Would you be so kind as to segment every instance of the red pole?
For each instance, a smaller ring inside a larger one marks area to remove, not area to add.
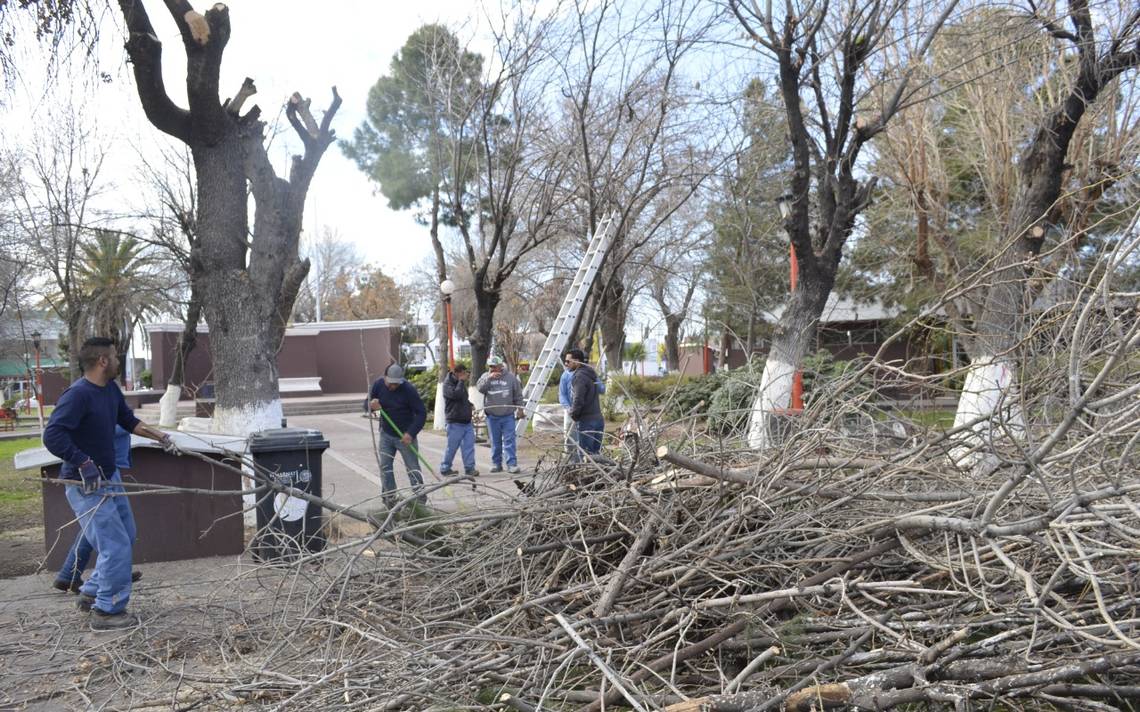
[[[447,336],[449,357],[449,368],[455,369],[454,342],[452,320],[452,309],[450,295],[445,301],[445,308],[448,332]]]
[[[36,352],[36,394],[39,412],[39,419],[41,426],[43,422],[43,414],[44,405],[43,400],[42,373],[40,351],[37,347]]]
[[[803,407],[803,389],[802,370],[797,366],[793,379],[790,408],[793,411],[802,411]],[[798,262],[794,245],[790,245],[790,281],[791,293],[796,290],[798,282]]]

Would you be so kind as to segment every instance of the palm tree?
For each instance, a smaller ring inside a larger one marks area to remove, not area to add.
[[[77,269],[78,282],[86,301],[85,331],[89,334],[112,337],[115,341],[121,356],[127,353],[135,326],[141,318],[159,311],[159,285],[151,268],[153,261],[144,254],[146,244],[132,235],[110,230],[95,230],[93,238],[80,244],[80,257]]]
[[[643,363],[647,355],[644,342],[634,342],[626,345],[625,350],[625,358],[631,362],[631,370],[630,375],[637,375],[636,370],[638,362],[642,364],[642,375],[644,375],[644,367]]]

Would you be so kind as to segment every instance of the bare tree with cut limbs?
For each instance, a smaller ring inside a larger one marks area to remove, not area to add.
[[[1140,66],[1140,8],[1109,5],[1094,11],[1086,0],[1071,0],[1064,18],[1050,16],[1031,2],[1029,19],[1057,41],[1071,48],[1071,54],[1062,57],[1055,72],[1069,72],[1069,82],[1037,126],[1017,159],[1019,185],[1002,237],[1001,248],[986,279],[986,294],[975,327],[971,364],[961,393],[954,426],[968,429],[959,440],[952,455],[962,465],[987,469],[997,461],[989,456],[987,443],[992,439],[1022,433],[1024,425],[1017,390],[1018,365],[1013,353],[1026,331],[1026,315],[1037,294],[1034,283],[1040,281],[1038,257],[1053,227],[1064,220],[1057,214],[1063,207],[1062,184],[1071,167],[1066,158],[1078,127],[1098,97],[1110,89],[1119,76]]]
[[[309,101],[294,93],[285,114],[304,147],[304,153],[293,157],[288,180],[276,175],[264,145],[264,125],[257,105],[241,114],[245,102],[257,89],[248,77],[232,100],[220,100],[219,77],[223,52],[231,35],[228,7],[218,3],[202,14],[183,0],[168,0],[165,5],[179,30],[187,58],[187,91],[189,108],[178,107],[167,94],[162,75],[162,48],[142,0],[119,0],[129,34],[127,46],[144,112],[155,127],[190,146],[197,179],[197,246],[192,248],[191,262],[201,269],[200,285],[205,316],[211,328],[211,344],[218,400],[212,428],[220,432],[245,433],[279,425],[281,413],[276,356],[297,294],[309,271],[309,261],[299,259],[298,247],[305,196],[322,155],[335,138],[329,126],[342,101],[334,88],[331,105],[319,125],[310,112]],[[248,223],[248,194],[255,198],[252,231]]]
[[[923,38],[908,62],[920,62],[933,38],[956,6],[956,0],[918,5],[902,0],[880,0],[831,4],[788,2],[775,10],[773,5],[730,0],[731,11],[762,53],[775,62],[779,91],[783,102],[792,157],[790,184],[791,208],[784,225],[799,264],[799,281],[777,325],[752,411],[748,435],[751,447],[769,446],[774,414],[790,407],[794,375],[814,340],[818,322],[834,284],[844,249],[855,228],[857,218],[869,203],[876,179],[859,177],[859,161],[864,147],[902,107],[922,99],[923,85],[913,84],[907,67],[885,70],[881,55],[902,33],[917,31]],[[886,81],[889,91],[879,88]]]

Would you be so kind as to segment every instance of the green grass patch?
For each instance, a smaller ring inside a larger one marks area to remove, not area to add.
[[[41,520],[42,512],[42,496],[38,470],[33,469],[16,470],[13,461],[15,454],[21,451],[42,446],[38,438],[24,438],[12,440],[0,440],[0,526],[7,528],[33,525]]]
[[[944,430],[950,429],[953,425],[956,413],[950,410],[926,409],[914,409],[910,410],[901,410],[897,411],[899,416],[903,418],[925,427]]]

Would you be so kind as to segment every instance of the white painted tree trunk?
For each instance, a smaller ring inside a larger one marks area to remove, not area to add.
[[[210,429],[212,433],[245,436],[258,431],[280,428],[283,416],[282,401],[278,398],[273,400],[253,403],[238,407],[216,407]]]
[[[792,293],[784,313],[778,323],[761,378],[761,384],[754,402],[748,428],[748,441],[751,448],[762,449],[779,445],[779,419],[788,417],[779,413],[790,408],[795,373],[809,349],[809,345],[814,344],[816,327],[834,280],[817,275],[811,278],[805,271],[797,289]]]
[[[283,413],[281,399],[253,403],[240,407],[216,407],[210,426],[211,433],[232,435],[246,437],[255,432],[281,427]],[[243,494],[243,521],[246,526],[256,526],[256,495],[253,491]],[[246,482],[247,488],[252,489],[256,484],[251,476]],[[252,474],[252,468],[247,464],[242,467]],[[248,442],[243,454],[249,457]]]
[[[180,384],[169,383],[166,387],[166,390],[159,402],[160,409],[159,426],[163,428],[175,428],[177,425],[177,405],[180,398],[182,389]]]
[[[1022,438],[1025,426],[1015,379],[1016,369],[1011,360],[989,356],[980,356],[973,361],[967,371],[954,422],[954,428],[967,428],[955,436],[955,443],[951,450],[951,459],[961,467],[983,471],[995,464],[994,442],[1011,437]]]
[[[775,426],[773,413],[790,407],[795,369],[794,365],[770,356],[765,363],[759,390],[753,404],[748,431],[748,440],[750,447],[757,449],[767,448],[774,444],[773,433]]]
[[[446,430],[445,415],[445,402],[443,396],[443,383],[437,383],[434,411],[433,416],[433,430]]]

